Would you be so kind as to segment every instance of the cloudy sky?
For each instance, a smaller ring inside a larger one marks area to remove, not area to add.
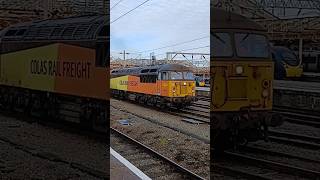
[[[110,19],[111,23],[111,55],[114,57],[124,57],[118,53],[124,50],[130,53],[127,58],[148,58],[153,51],[157,58],[158,59],[165,57],[165,53],[169,51],[198,52],[205,53],[209,53],[209,47],[204,47],[210,44],[209,32],[210,22],[209,24],[210,10],[210,0],[151,0],[130,13],[117,20],[116,19],[145,1],[146,0],[122,0],[117,6],[113,6],[121,0],[111,0],[110,4],[111,10],[111,15]],[[173,45],[183,43],[181,45],[165,48],[160,48]]]

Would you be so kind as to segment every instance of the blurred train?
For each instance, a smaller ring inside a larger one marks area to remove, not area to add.
[[[318,50],[305,50],[302,55],[303,59],[303,70],[306,72],[311,72],[320,73],[320,51]]]
[[[91,16],[82,16],[51,20],[43,20],[13,25],[1,31],[0,40],[0,101],[1,109],[7,111],[17,111],[40,117],[42,121],[51,120],[65,120],[79,123],[87,128],[96,128],[107,127],[109,112],[109,80],[109,64],[108,60],[109,54],[109,32],[108,17],[100,15],[93,15]]]
[[[118,69],[112,70],[111,75],[111,91],[113,96],[126,99],[130,99],[144,104],[148,104],[154,106],[165,107],[170,106],[179,107],[183,107],[189,105],[196,100],[195,91],[195,85],[196,83],[192,71],[188,68],[184,66],[175,64],[163,64],[163,65],[140,67]]]
[[[277,116],[273,116],[272,112],[273,92],[273,65],[269,43],[266,31],[256,23],[240,15],[215,8],[211,10],[211,59],[210,64],[211,72],[211,108],[210,112],[211,122],[212,143],[215,150],[224,150],[225,148],[236,147],[240,144],[245,144],[250,141],[255,141],[261,139],[267,140],[269,126],[276,126],[281,124],[281,119]]]
[[[274,68],[275,66],[274,74],[274,78],[278,80],[287,79],[292,79],[299,78],[301,77],[303,73],[303,69],[302,62],[296,54],[291,50],[285,47],[279,46],[273,46],[271,49],[272,54],[272,58],[274,62]]]
[[[195,79],[197,88],[198,87],[204,87],[205,85],[205,79],[199,76],[196,76]]]

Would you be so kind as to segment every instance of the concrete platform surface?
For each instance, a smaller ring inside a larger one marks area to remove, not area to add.
[[[151,180],[151,178],[150,178],[137,168],[133,165],[127,160],[118,153],[111,148],[110,149],[110,179],[113,180],[141,180],[139,179],[147,180]]]
[[[303,72],[303,76],[308,77],[320,77],[320,73],[307,72]]]
[[[196,87],[196,91],[210,91],[210,87]]]
[[[292,90],[294,91],[311,92],[320,93],[320,83],[318,82],[311,82],[293,81],[275,80],[274,83],[274,89]]]

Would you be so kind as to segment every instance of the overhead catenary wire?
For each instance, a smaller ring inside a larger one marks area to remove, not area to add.
[[[115,7],[121,2],[124,0],[119,0],[116,4],[111,7],[110,10],[111,10]]]
[[[192,42],[197,41],[203,39],[209,38],[211,36],[206,36],[202,37],[186,41],[179,43],[174,44],[166,46],[164,46],[157,48],[152,49],[139,52],[137,53],[143,53],[153,51],[167,48],[176,46]]]
[[[148,2],[149,1],[151,0],[147,0],[145,1],[132,9],[123,14],[114,20],[109,23],[111,24],[117,21],[128,14],[140,7],[144,4]]]
[[[210,45],[205,45],[207,46],[202,46],[188,49],[185,49],[177,51],[175,52],[180,52],[180,53],[184,51],[187,51],[199,49],[210,47]],[[159,54],[154,55],[156,56],[161,55],[165,55],[168,53],[161,53]],[[148,57],[150,56],[145,56],[142,58]]]
[[[138,51],[131,54],[140,54],[148,52],[153,51],[159,50],[171,47],[178,46],[184,44],[185,44],[196,41],[203,39],[209,38],[211,36],[203,36],[201,37],[185,41],[178,43],[165,46],[164,46],[157,48],[147,50],[138,52]]]

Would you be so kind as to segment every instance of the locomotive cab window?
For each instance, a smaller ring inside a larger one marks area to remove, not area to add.
[[[183,76],[184,80],[194,80],[194,76],[192,72],[183,72]]]
[[[145,69],[141,71],[141,73],[145,73],[149,72],[149,69]]]
[[[109,51],[107,50],[108,44],[104,42],[97,42],[96,45],[96,66],[99,67],[105,67],[107,66],[106,61],[107,63],[107,59],[109,56]]]
[[[211,35],[210,42],[213,51],[212,52],[214,57],[229,57],[233,56],[233,53],[231,41],[231,37],[229,33],[212,33]]]
[[[6,32],[5,35],[6,36],[14,36],[16,34],[17,30],[10,30]]]
[[[193,80],[194,78],[194,76],[192,72],[181,72],[173,71],[170,71],[166,72],[161,72],[161,80],[184,80],[182,79],[189,80]]]
[[[268,42],[266,36],[257,34],[243,33],[235,33],[235,45],[238,58],[239,57],[258,58],[268,58],[269,56],[269,47]]]
[[[21,36],[25,34],[26,30],[27,29],[20,29],[17,33],[16,35],[19,36]]]
[[[161,80],[169,80],[169,73],[167,72],[161,72]]]
[[[172,71],[171,73],[170,71],[170,79],[173,80],[182,80],[183,79],[183,75],[182,72],[176,72]]]
[[[156,75],[141,75],[140,78],[140,82],[143,83],[156,83],[157,79],[158,76]]]

